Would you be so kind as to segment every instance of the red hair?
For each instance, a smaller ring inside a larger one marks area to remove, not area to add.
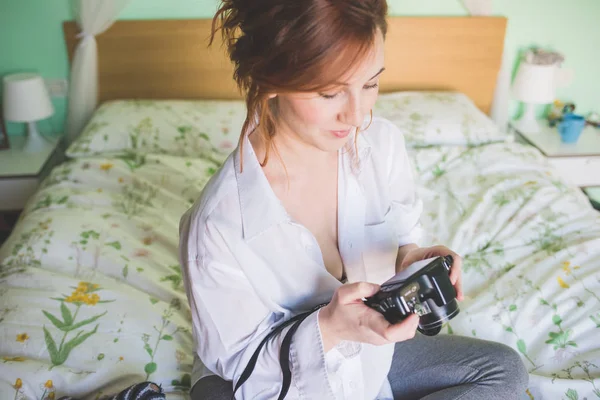
[[[261,165],[265,165],[268,161],[271,138],[275,135],[275,102],[269,99],[269,95],[275,93],[306,92],[322,91],[340,84],[339,79],[351,70],[371,49],[378,29],[385,35],[387,30],[387,0],[224,0],[213,18],[210,45],[213,41],[216,33],[220,30],[230,58],[234,65],[234,79],[246,97],[247,115],[240,137],[240,146],[244,145],[243,138],[252,123],[257,122],[257,132],[267,145],[265,158]]]

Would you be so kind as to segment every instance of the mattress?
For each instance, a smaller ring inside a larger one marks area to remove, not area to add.
[[[177,258],[179,218],[195,199],[227,154],[213,149],[196,154],[186,154],[180,138],[193,131],[171,122],[178,120],[171,115],[168,119],[178,135],[178,153],[166,150],[165,137],[161,137],[161,151],[140,151],[140,147],[117,151],[80,154],[54,169],[29,202],[18,225],[0,251],[0,398],[42,398],[50,393],[91,399],[117,392],[134,383],[148,380],[160,384],[170,398],[187,398],[194,351],[189,311]],[[464,335],[503,342],[519,352],[531,376],[530,385],[523,399],[600,398],[600,217],[580,190],[563,181],[535,148],[504,141],[474,145],[439,145],[409,149],[424,207],[422,219],[425,235],[422,245],[444,244],[464,256],[464,301],[460,303],[461,313],[445,325],[442,334]],[[216,104],[203,108],[219,121],[240,117],[238,105]],[[149,138],[162,134],[150,128],[158,126],[145,119],[143,129],[134,123],[135,135],[146,132]],[[220,126],[214,132],[239,132],[239,118],[229,127]],[[203,144],[225,141],[198,131]],[[93,142],[88,134],[82,135],[78,150]],[[201,121],[186,111],[186,126]],[[127,120],[136,111],[123,112]],[[142,142],[137,135],[132,143],[138,145]],[[226,138],[228,148],[236,138]],[[91,124],[96,135],[100,125]]]

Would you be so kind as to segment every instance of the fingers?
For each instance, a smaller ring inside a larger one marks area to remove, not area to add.
[[[452,253],[453,263],[450,272],[450,280],[455,288],[457,295],[457,300],[461,301],[463,300],[462,285],[462,259],[457,253]]]
[[[407,318],[400,322],[395,324],[391,324],[379,313],[373,310],[373,313],[369,313],[364,327],[370,334],[368,341],[373,344],[378,345],[399,342],[413,338],[417,329],[419,321],[419,317],[415,314],[411,314]]]
[[[411,339],[414,337],[419,323],[419,316],[415,314],[412,314],[404,320],[399,323],[391,325],[387,328],[386,336],[390,341],[394,342],[398,342]]]
[[[337,291],[339,302],[343,304],[347,304],[355,302],[365,297],[369,297],[373,295],[379,291],[380,287],[381,286],[373,283],[365,282],[355,282],[357,283],[348,284],[341,286]]]

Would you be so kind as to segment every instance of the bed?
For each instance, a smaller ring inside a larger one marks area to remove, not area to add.
[[[171,399],[187,399],[193,356],[190,316],[177,259],[177,228],[180,217],[234,146],[246,111],[231,80],[231,69],[217,47],[207,51],[202,44],[208,30],[209,20],[120,21],[98,38],[101,103],[81,135],[68,147],[69,160],[55,168],[28,203],[16,228],[0,250],[0,398],[46,399],[65,395],[94,400],[146,379],[160,384]],[[493,128],[487,118],[500,65],[506,22],[503,18],[391,17],[387,69],[375,114],[391,119],[404,132],[425,207],[422,220],[426,235],[422,244],[444,243],[464,256],[465,301],[461,302],[461,313],[444,327],[443,334],[467,335],[504,342],[519,352],[531,375],[530,387],[522,399],[600,398],[600,217],[579,189],[562,180],[536,149],[514,142],[508,134]],[[65,38],[70,55],[76,39],[75,24],[65,23]]]

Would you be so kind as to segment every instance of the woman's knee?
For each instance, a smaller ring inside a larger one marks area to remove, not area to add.
[[[191,400],[230,400],[233,394],[232,383],[223,379],[215,375],[207,376],[199,380],[193,387],[190,394]]]
[[[529,376],[525,366],[518,352],[506,345],[500,343],[496,343],[491,347],[493,348],[492,353],[490,358],[497,364],[498,371],[500,374],[504,384],[508,386],[513,390],[518,392],[525,391],[529,382]]]

